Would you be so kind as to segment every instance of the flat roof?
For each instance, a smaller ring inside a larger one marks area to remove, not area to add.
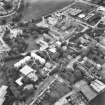
[[[25,75],[27,75],[34,71],[30,66],[26,65],[21,69],[20,68],[20,72]]]
[[[74,87],[78,88],[85,96],[89,101],[90,101],[95,98],[98,94],[94,91],[92,89],[87,83],[85,80],[80,80],[82,81],[77,82]]]
[[[10,50],[9,46],[5,43],[1,37],[0,38],[0,53],[5,51],[9,51]]]
[[[18,78],[15,82],[20,86],[24,85],[23,84],[21,80],[24,78],[22,77]]]

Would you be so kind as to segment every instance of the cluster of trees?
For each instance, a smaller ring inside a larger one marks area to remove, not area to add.
[[[28,46],[28,45],[25,41],[25,40],[20,37],[22,36],[18,36],[18,37],[14,39],[10,39],[9,34],[7,34],[11,32],[9,32],[5,34],[3,38],[4,41],[11,47],[11,51],[9,53],[10,56],[14,56],[19,54],[25,52]]]
[[[5,0],[3,1],[5,5],[4,4],[4,8],[7,10],[10,10],[12,7],[12,3]]]
[[[62,69],[59,73],[60,76],[64,79],[69,81],[71,85],[72,83],[73,85],[73,83],[78,81],[83,78],[82,72],[80,70],[76,69],[75,71],[68,69],[64,69],[66,68]]]
[[[19,22],[22,18],[22,14],[20,13],[19,13],[17,15],[12,18],[12,22],[17,23],[15,22]]]
[[[33,89],[27,90],[28,89],[23,90],[23,87],[18,86],[15,82],[16,79],[19,78],[20,73],[19,72],[18,70],[13,67],[11,67],[7,65],[3,67],[2,70],[5,74],[6,78],[7,85],[9,86],[9,91],[11,92],[12,96],[10,94],[8,98],[8,100],[12,100],[9,98],[10,97],[15,100],[24,101],[30,96],[33,94]],[[27,78],[23,78],[25,79],[22,81],[25,85],[30,84],[33,82],[31,81]]]
[[[96,3],[96,4],[105,6],[105,0],[90,0],[94,3]]]

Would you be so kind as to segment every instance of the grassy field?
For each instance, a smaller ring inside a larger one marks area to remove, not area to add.
[[[26,0],[25,4],[26,3],[28,3],[28,9],[27,6],[24,10],[23,14],[24,18],[23,19],[27,20],[31,18],[38,18],[44,15],[46,15],[57,10],[62,8],[70,4],[72,0]]]

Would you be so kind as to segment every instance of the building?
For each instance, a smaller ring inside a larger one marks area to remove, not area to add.
[[[27,76],[27,77],[35,82],[38,80],[38,76],[36,74],[36,70],[33,69],[27,65],[26,65],[21,69],[20,70],[21,74],[23,74],[23,76]],[[23,77],[20,78],[20,79],[21,80]],[[19,84],[22,85],[22,83]]]
[[[37,44],[41,47],[39,48],[41,52],[42,51],[46,49],[47,47],[48,49],[48,43],[43,40],[43,38],[40,38],[36,40],[36,44]]]
[[[31,52],[31,57],[34,58],[32,59],[36,61],[37,59],[41,64],[45,64],[46,60],[35,53]]]
[[[17,68],[22,67],[20,66],[24,65],[31,60],[31,57],[29,56],[27,56],[18,62],[14,64],[14,67]]]
[[[74,87],[80,90],[88,100],[89,101],[93,100],[98,94],[94,91],[92,89],[87,83],[86,81],[82,80],[80,81],[75,84],[74,83]]]
[[[17,85],[22,86],[23,85],[22,80],[24,77],[22,76],[15,81]]]
[[[0,39],[0,62],[2,62],[5,56],[9,54],[8,53],[11,49],[3,40],[1,36]]]
[[[54,71],[54,70],[57,66],[57,64],[48,62],[44,65],[46,66],[42,68],[44,69],[41,70],[42,75],[45,76],[49,76],[50,73]]]
[[[23,31],[20,29],[10,29],[10,37],[11,39],[16,38],[18,37],[16,36],[19,36],[23,34]]]
[[[99,94],[104,91],[105,91],[105,84],[102,82],[98,80],[95,80],[91,82],[90,86]]]
[[[97,9],[97,11],[101,11],[105,13],[105,7],[101,6],[100,5]]]
[[[0,105],[4,105],[3,104],[5,100],[5,96],[7,93],[8,86],[2,85],[0,88]]]
[[[8,45],[4,42],[2,38],[0,38],[0,53],[6,52],[10,51],[10,49]]]

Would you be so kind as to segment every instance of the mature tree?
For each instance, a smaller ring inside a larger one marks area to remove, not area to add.
[[[15,22],[19,22],[21,20],[22,16],[22,14],[18,14],[17,16],[13,17],[12,21]]]
[[[105,5],[105,0],[91,0],[92,2],[97,4],[100,5]]]
[[[4,4],[4,8],[7,10],[10,10],[12,7],[12,3],[10,2],[8,2],[4,0],[5,6]]]

